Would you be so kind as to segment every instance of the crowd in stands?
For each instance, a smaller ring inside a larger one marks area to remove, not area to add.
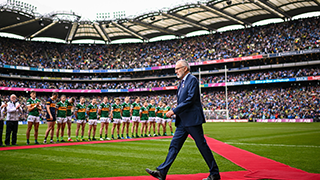
[[[315,118],[320,116],[320,86],[302,86],[300,87],[294,87],[284,88],[276,87],[256,89],[232,90],[228,92],[228,100],[229,114],[231,119],[288,119],[311,118]],[[222,110],[226,108],[225,91],[207,91],[203,93],[202,101],[204,110]],[[149,101],[153,99],[158,103],[160,100],[166,102],[171,106],[176,106],[176,96],[174,92],[173,94],[141,95],[141,99]],[[21,118],[25,119],[27,111],[25,105],[28,98],[26,94],[18,96],[18,99],[23,106],[24,114]],[[97,102],[102,102],[103,95],[93,96],[88,94],[85,98],[88,105],[93,97],[97,98]],[[49,96],[37,96],[41,101],[44,110],[41,114],[41,117],[45,117],[45,101]],[[111,103],[113,103],[115,98],[118,97],[111,94],[107,94]],[[0,95],[0,99],[9,101],[9,94],[4,95]],[[131,101],[133,102],[135,96],[131,96]],[[124,95],[119,98],[123,101]],[[76,101],[79,102],[79,97],[76,97]],[[73,96],[70,94],[66,94],[68,97]]]
[[[93,45],[80,45],[22,41],[4,38],[0,38],[0,65],[16,65],[43,68],[76,69],[123,69],[156,66],[174,64],[177,60],[184,59],[190,62],[194,62],[217,59],[256,55],[257,54],[277,53],[282,52],[312,49],[320,47],[320,24],[319,17],[296,20],[276,24],[272,24],[225,32],[218,32],[213,34],[166,41],[145,43],[127,44]]]
[[[246,90],[228,91],[228,107],[231,120],[232,119],[255,119],[253,118],[261,119],[291,119],[314,118],[320,115],[320,86],[309,86],[307,87],[274,88],[262,89]],[[220,110],[226,108],[225,95],[225,91],[204,93],[202,100],[204,107],[209,110]]]
[[[90,82],[76,82],[46,81],[22,80],[4,79],[0,80],[0,86],[5,87],[37,88],[46,89],[127,89],[148,88],[159,87],[176,86],[179,84],[179,80],[176,78],[170,79],[157,79],[141,81],[123,81],[115,82],[117,81],[107,82],[100,81]],[[300,68],[282,69],[278,69],[261,71],[245,72],[228,74],[227,78],[228,82],[246,81],[275,79],[288,78],[308,76],[315,76],[320,75],[320,67],[302,67]],[[225,78],[224,74],[212,74],[208,75],[202,76],[201,81],[202,84],[215,83],[221,83],[225,82]]]

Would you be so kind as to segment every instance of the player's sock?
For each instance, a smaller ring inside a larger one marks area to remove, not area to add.
[[[114,137],[113,133],[111,137],[114,138]]]
[[[76,136],[76,139],[78,139],[78,136]]]
[[[27,144],[29,144],[30,143],[28,138],[27,140]]]
[[[83,136],[81,136],[81,139],[83,139]]]
[[[102,134],[100,134],[100,138],[102,138]]]
[[[36,138],[35,141],[36,144],[38,142]]]
[[[105,134],[105,139],[107,139],[107,134]]]
[[[63,139],[63,135],[61,138],[61,142]]]

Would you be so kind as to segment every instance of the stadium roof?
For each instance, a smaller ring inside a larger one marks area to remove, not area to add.
[[[290,20],[293,16],[308,12],[316,11],[320,11],[320,0],[210,0],[212,1],[201,2],[174,7],[170,9],[161,10],[144,14],[131,18],[96,21],[82,21],[80,16],[70,12],[58,12],[42,15],[34,13],[33,9],[7,4],[0,7],[0,32],[4,32],[16,34],[25,37],[25,39],[31,39],[37,37],[48,37],[60,39],[70,42],[74,40],[87,39],[101,40],[108,42],[120,39],[133,38],[137,38],[145,41],[158,36],[167,35],[184,36],[189,33],[200,30],[214,31],[219,28],[230,25],[242,25],[248,27],[255,22],[262,20],[273,18],[281,18],[285,20]]]

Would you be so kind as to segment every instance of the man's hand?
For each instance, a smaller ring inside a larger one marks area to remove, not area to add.
[[[18,104],[16,108],[17,109],[22,105]]]
[[[173,117],[174,113],[171,109],[170,112],[169,110],[166,114],[166,117],[171,118],[172,115]]]

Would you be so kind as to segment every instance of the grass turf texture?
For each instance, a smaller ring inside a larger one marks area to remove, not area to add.
[[[0,179],[41,179],[64,178],[104,177],[123,176],[130,176],[147,175],[144,171],[145,167],[153,168],[163,162],[168,149],[170,139],[163,139],[161,140],[155,140],[128,142],[83,145],[60,147],[52,147],[36,149],[15,150],[7,151],[0,151]],[[320,144],[319,140],[320,134],[320,123],[312,123],[308,124],[300,123],[206,123],[204,126],[205,132],[208,136],[260,155],[312,173],[319,173],[320,160]],[[188,139],[169,172],[171,174],[182,174],[205,173],[209,171],[193,141]],[[244,170],[231,162],[216,154],[214,154],[220,168],[221,172]],[[25,136],[26,126],[20,124],[18,134],[18,145],[25,145]],[[39,141],[42,142],[47,125],[41,125],[39,130]],[[72,126],[72,136],[74,140],[75,125]],[[33,142],[32,134],[29,142]],[[87,129],[84,136],[87,138]],[[166,132],[170,132],[168,128]]]

